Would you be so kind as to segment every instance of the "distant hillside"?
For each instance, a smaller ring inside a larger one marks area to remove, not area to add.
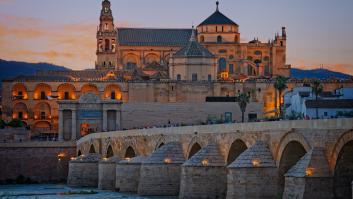
[[[293,68],[291,70],[291,77],[294,78],[300,79],[305,78],[312,78],[325,79],[333,77],[341,79],[348,79],[353,77],[350,75],[338,72],[332,71],[325,69],[318,69],[308,70],[304,70]]]
[[[35,74],[37,70],[71,70],[69,69],[64,67],[46,63],[28,63],[24,62],[8,61],[0,59],[0,86],[2,80],[20,75],[33,75]]]

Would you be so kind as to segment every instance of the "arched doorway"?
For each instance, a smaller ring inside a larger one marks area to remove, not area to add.
[[[96,153],[94,145],[91,145],[90,148],[89,153]]]
[[[285,182],[285,178],[284,176],[288,171],[288,170],[296,164],[306,153],[306,151],[302,144],[297,141],[290,141],[286,146],[283,151],[280,161],[279,166],[279,181],[278,179],[279,187],[279,195],[282,196],[284,189]]]
[[[113,157],[114,155],[114,154],[113,150],[111,146],[109,146],[107,150],[106,157],[107,158]]]
[[[246,145],[242,140],[238,139],[239,140],[234,141],[231,146],[229,151],[227,161],[227,165],[228,165],[235,161],[238,156],[246,150],[247,150],[247,146]]]
[[[190,150],[188,155],[188,159],[189,159],[193,156],[200,150],[201,150],[201,146],[197,143],[194,143]]]
[[[349,141],[351,142],[346,143],[343,147],[339,153],[336,164],[334,172],[334,198],[336,199],[340,199],[351,198],[352,196],[352,189],[351,184],[353,180],[353,141]]]
[[[132,158],[136,156],[136,154],[134,150],[130,145],[126,150],[125,157],[126,158]]]

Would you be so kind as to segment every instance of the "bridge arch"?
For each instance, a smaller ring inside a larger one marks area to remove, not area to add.
[[[77,156],[81,156],[82,154],[81,150],[78,150],[77,155]]]
[[[192,156],[193,156],[199,151],[200,151],[202,147],[201,146],[200,144],[196,142],[197,143],[194,143],[188,151],[188,156],[187,156],[189,160]]]
[[[235,161],[238,156],[242,153],[248,148],[244,141],[240,139],[235,139],[237,140],[234,140],[230,147],[228,151],[227,160],[227,165],[228,165]]]
[[[294,166],[308,151],[299,141],[295,140],[291,140],[285,145],[284,146],[283,150],[279,159],[278,173],[279,175],[278,181],[279,189],[279,194],[282,195],[284,190],[285,183],[285,179],[284,175],[288,172],[288,170]]]
[[[136,157],[136,153],[133,147],[131,146],[129,146],[125,151],[124,159],[125,158],[131,158]]]
[[[114,154],[113,149],[111,145],[109,145],[106,152],[106,158],[109,158],[114,156]]]
[[[342,135],[338,140],[335,145],[331,156],[331,160],[330,167],[332,167],[332,170],[334,178],[333,187],[333,191],[335,198],[351,198],[352,194],[351,182],[353,181],[353,130],[350,130]]]
[[[91,144],[89,151],[89,153],[96,153],[96,152],[95,148],[93,144]]]

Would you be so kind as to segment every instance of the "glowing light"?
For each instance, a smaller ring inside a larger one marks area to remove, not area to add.
[[[311,167],[308,167],[306,170],[306,176],[310,176],[308,177],[313,176],[314,172],[315,169]]]
[[[171,164],[172,162],[173,161],[169,158],[165,158],[164,161],[165,164]]]
[[[209,160],[207,159],[203,159],[205,160],[201,160],[203,161],[201,162],[203,166],[208,166],[209,164]]]
[[[132,159],[128,157],[124,159],[127,160],[129,163],[131,160]]]
[[[108,161],[108,158],[103,158],[103,161]]]
[[[259,167],[260,165],[260,160],[259,159],[256,159],[252,160],[252,163],[254,167]]]
[[[63,152],[60,153],[56,156],[59,158],[63,158],[67,155]]]
[[[72,161],[77,159],[78,158],[72,157],[69,159]]]

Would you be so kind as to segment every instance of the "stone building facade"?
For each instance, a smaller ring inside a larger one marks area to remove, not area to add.
[[[241,36],[239,30],[239,25],[220,12],[219,7],[218,1],[216,11],[199,25],[197,27],[196,37],[199,43],[214,55],[217,68],[217,79],[241,79],[249,77],[256,77],[263,76],[270,77],[279,75],[289,77],[290,75],[290,65],[286,65],[286,46],[287,36],[285,27],[282,27],[282,34],[276,34],[274,39],[264,42],[255,39],[247,43],[241,43]],[[115,28],[113,14],[111,8],[111,3],[107,0],[102,1],[102,9],[100,19],[100,24],[97,33],[97,56],[96,69],[116,70],[141,70],[150,75],[162,71],[167,71],[171,61],[170,59],[175,53],[188,44],[189,39],[193,29],[162,29],[140,28]]]

